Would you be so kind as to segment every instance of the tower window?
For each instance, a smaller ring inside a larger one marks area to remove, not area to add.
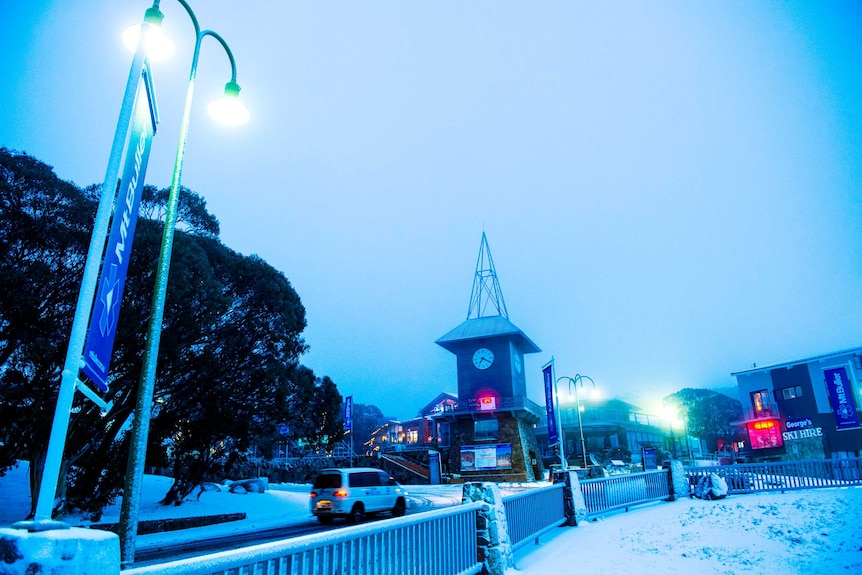
[[[498,435],[498,422],[496,418],[490,418],[486,419],[478,419],[474,421],[474,439],[479,440],[484,440],[497,439]]]

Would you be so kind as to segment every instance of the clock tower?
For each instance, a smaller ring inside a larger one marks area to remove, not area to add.
[[[435,342],[456,356],[458,392],[458,405],[436,416],[440,423],[448,424],[450,429],[449,470],[465,479],[500,481],[525,481],[542,479],[543,472],[533,427],[540,420],[541,408],[526,397],[526,379],[524,371],[524,355],[541,351],[535,343],[510,321],[486,236],[483,232],[467,317],[465,321]]]

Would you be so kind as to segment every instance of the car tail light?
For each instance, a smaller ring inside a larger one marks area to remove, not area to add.
[[[314,498],[317,497],[317,493],[312,491],[310,494],[310,498]]]
[[[349,492],[345,489],[340,489],[336,491],[335,490],[334,495],[336,497],[347,497]]]

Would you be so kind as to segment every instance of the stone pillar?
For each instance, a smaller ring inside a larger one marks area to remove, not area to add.
[[[574,471],[558,471],[553,474],[553,484],[562,483],[566,484],[563,490],[564,500],[564,512],[569,526],[577,526],[579,522],[585,520],[587,515],[587,511],[584,497],[580,489],[578,474]]]
[[[690,496],[690,485],[684,469],[682,461],[672,460],[664,463],[663,467],[669,469],[668,480],[669,501],[674,501],[683,497]]]
[[[102,575],[120,575],[120,560],[119,537],[114,533],[92,529],[74,528],[32,532],[20,529],[0,528],[0,575],[30,575],[34,574],[75,575],[97,574]]]
[[[462,503],[482,502],[486,504],[480,511],[477,517],[477,533],[478,561],[483,562],[482,575],[505,575],[506,569],[514,567],[514,562],[505,509],[501,492],[497,483],[464,483],[462,491]]]

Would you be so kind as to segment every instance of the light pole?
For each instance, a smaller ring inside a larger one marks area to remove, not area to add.
[[[579,430],[579,437],[582,450],[584,469],[588,468],[587,459],[581,413],[581,406],[579,392],[579,388],[583,388],[583,379],[587,380],[592,384],[594,391],[596,388],[594,380],[588,376],[577,374],[573,377],[563,376],[557,379],[557,383],[562,380],[567,380],[569,384],[569,390],[574,389],[576,404],[577,418]]]
[[[686,447],[690,463],[693,459],[693,456],[691,446],[689,433],[687,425],[687,421],[685,418],[681,420],[683,426],[685,437]]]
[[[689,459],[693,459],[688,434],[687,421],[681,418],[678,410],[671,407],[664,407],[664,415],[668,422],[668,426],[670,439],[671,454],[675,458],[683,448],[681,440],[678,449],[674,427],[680,428],[684,431],[686,447],[688,453]]]
[[[673,428],[673,420],[668,417],[668,424],[670,444],[670,453],[672,458],[676,458],[676,442],[674,433]]]
[[[81,368],[88,327],[88,321],[93,310],[103,253],[108,236],[118,176],[124,153],[126,139],[131,131],[136,96],[142,73],[145,69],[145,57],[135,42],[132,48],[134,55],[126,86],[96,213],[75,310],[58,393],[33,520],[16,522],[13,527],[35,531],[70,528],[68,524],[51,519],[62,465],[66,439],[76,390],[81,391],[105,412],[110,409],[112,402],[107,402],[98,396],[78,379]],[[147,10],[141,28],[148,33],[157,30],[161,23],[161,13],[155,7]]]
[[[236,82],[236,64],[230,48],[221,36],[210,30],[201,30],[197,18],[186,0],[177,0],[187,12],[195,28],[196,37],[171,185],[168,200],[162,242],[156,271],[155,286],[140,384],[133,423],[130,450],[120,517],[121,565],[133,563],[138,523],[138,516],[149,426],[152,409],[158,353],[164,311],[182,170],[189,125],[191,106],[202,40],[209,35],[220,43],[227,55],[231,65],[231,80],[226,84],[224,96],[210,104],[208,110],[213,117],[222,113],[221,120],[232,125],[244,123],[249,117],[248,110],[238,100],[239,86]],[[153,8],[158,10],[159,0],[154,0]]]

